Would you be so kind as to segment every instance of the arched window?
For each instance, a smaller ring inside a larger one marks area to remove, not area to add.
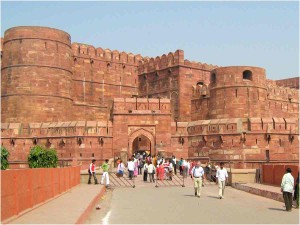
[[[210,78],[210,82],[213,83],[217,82],[216,81],[216,74],[214,73],[212,73]]]
[[[252,81],[252,72],[249,70],[245,70],[243,73],[243,79],[250,80]]]

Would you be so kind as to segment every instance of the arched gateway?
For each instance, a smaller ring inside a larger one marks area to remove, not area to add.
[[[155,140],[154,135],[152,132],[142,128],[139,129],[134,131],[129,135],[129,147],[128,151],[129,157],[135,152],[142,151],[146,151],[150,153],[151,154],[155,154],[155,150],[154,148],[155,144]]]
[[[113,115],[113,154],[115,158],[120,157],[123,161],[127,162],[127,159],[131,157],[134,152],[141,151],[139,152],[147,151],[152,155],[156,154],[160,151],[171,152],[171,139],[172,125],[170,109],[170,99],[136,98],[114,98]]]

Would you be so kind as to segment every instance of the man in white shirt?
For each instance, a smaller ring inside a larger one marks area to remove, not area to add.
[[[191,173],[193,181],[194,179],[195,196],[197,196],[199,199],[201,195],[202,185],[203,180],[204,172],[203,168],[201,167],[201,163],[199,160],[196,165],[193,167]]]
[[[283,196],[286,208],[286,211],[290,212],[292,209],[292,198],[294,186],[294,178],[291,174],[291,172],[292,172],[290,168],[287,168],[286,173],[283,177],[282,179],[281,188],[281,192],[283,192]]]
[[[226,169],[222,167],[224,166],[224,164],[222,161],[220,164],[220,169],[217,170],[216,177],[218,179],[219,191],[219,198],[221,199],[225,198],[223,196],[224,194],[225,186],[227,182],[228,178],[228,174]]]
[[[174,155],[172,156],[174,165],[174,171],[176,175],[177,173],[177,163],[176,165],[177,161],[177,160],[175,156]]]
[[[135,166],[133,161],[131,160],[133,159],[129,159],[129,161],[127,165],[128,165],[129,177],[130,180],[132,180]]]
[[[151,161],[150,161],[148,166],[148,170],[149,178],[150,182],[156,182],[154,180],[155,168]]]
[[[183,170],[183,175],[186,179],[188,172],[188,164],[187,160],[183,160],[182,164]]]

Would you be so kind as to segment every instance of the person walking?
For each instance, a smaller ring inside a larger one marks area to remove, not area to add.
[[[96,160],[94,159],[93,159],[91,164],[90,165],[88,170],[89,176],[88,184],[91,184],[91,178],[93,175],[95,183],[95,184],[99,184],[96,176],[95,169],[95,164]]]
[[[172,161],[172,160],[173,159],[169,160],[169,168],[168,169],[169,179],[172,180],[174,168]]]
[[[222,161],[220,164],[220,169],[217,170],[216,175],[217,180],[219,188],[219,198],[222,199],[224,198],[224,194],[225,186],[228,181],[228,175],[227,171],[224,167],[223,168],[224,164]]]
[[[143,169],[144,169],[143,174],[143,181],[146,182],[147,182],[148,170],[148,165],[149,164],[145,163]]]
[[[129,174],[129,179],[132,180],[133,178],[135,166],[134,163],[131,158],[130,158],[128,163],[127,163]]]
[[[123,177],[125,167],[122,160],[121,159],[118,165],[117,171],[118,177]]]
[[[172,158],[172,162],[174,167],[175,176],[177,173],[177,163],[176,165],[177,161],[177,160],[175,156],[173,154]]]
[[[157,167],[157,158],[155,154],[153,157],[153,163],[154,167]]]
[[[189,167],[187,160],[183,160],[182,165],[182,171],[184,178],[186,178],[188,173],[188,165]]]
[[[148,167],[149,181],[152,182],[156,182],[154,180],[155,168],[151,161],[150,160]]]
[[[299,188],[299,173],[298,171],[298,176],[296,181],[294,195],[294,199],[296,202],[296,208],[299,208],[299,201],[300,197]]]
[[[106,159],[101,168],[102,168],[103,172],[102,179],[101,178],[101,183],[102,185],[105,177],[106,179],[106,188],[109,184],[109,175],[108,171],[109,167],[108,163],[109,161],[110,160]]]
[[[164,168],[162,163],[160,163],[160,165],[158,167],[157,172],[158,170],[158,175],[157,176],[159,180],[164,180]]]
[[[138,173],[138,159],[134,158],[134,177],[137,177]]]
[[[141,175],[142,173],[142,169],[144,165],[143,166],[143,162],[141,158],[139,158],[138,161],[138,175]]]
[[[183,162],[183,158],[181,158],[179,162],[179,165],[180,175],[183,175],[183,170],[182,166]]]
[[[292,209],[292,199],[294,184],[294,178],[291,174],[292,170],[289,168],[287,168],[286,172],[282,179],[281,186],[281,192],[283,192],[283,196],[286,208],[286,211],[290,212]]]
[[[201,168],[201,163],[199,160],[196,165],[193,167],[192,172],[192,178],[194,182],[195,194],[199,199],[201,195],[201,194],[203,178],[204,174],[204,171],[202,167]]]

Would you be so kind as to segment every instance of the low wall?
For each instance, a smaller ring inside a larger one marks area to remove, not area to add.
[[[1,171],[1,221],[5,220],[37,205],[44,202],[49,199],[54,197],[79,184],[80,182],[80,166],[75,167],[57,168],[40,168],[32,169],[10,170]]]
[[[255,183],[256,175],[256,169],[231,169],[231,173],[229,168],[227,170],[229,174],[229,180],[230,184],[235,183]]]
[[[240,190],[253,194],[261,196],[267,198],[282,202],[284,202],[282,193],[278,193],[267,190],[259,189],[261,188],[250,187],[245,184],[245,185],[237,183],[233,183],[232,186],[232,187],[237,189]]]
[[[292,174],[295,180],[297,179],[299,168],[299,166],[295,165],[262,165],[262,183],[265,184],[280,186],[281,184],[282,178],[287,168],[291,168],[292,172]]]

